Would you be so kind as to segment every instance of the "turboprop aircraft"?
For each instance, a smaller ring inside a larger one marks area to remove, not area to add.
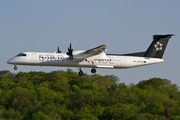
[[[17,65],[21,65],[42,66],[50,66],[71,67],[77,67],[79,70],[79,75],[83,75],[83,72],[81,68],[84,67],[92,68],[91,71],[92,73],[96,73],[96,68],[101,68],[120,69],[129,68],[141,66],[158,63],[164,61],[162,58],[167,45],[169,40],[173,35],[169,34],[165,35],[154,35],[153,37],[153,41],[147,50],[143,52],[132,53],[128,54],[107,54],[103,52],[106,51],[107,44],[104,44],[89,50],[73,51],[71,44],[71,42],[67,53],[61,53],[61,51],[59,51],[59,46],[57,52],[52,53],[36,52],[24,52],[20,53],[6,62],[9,64],[13,64],[14,66],[14,70],[17,70]]]

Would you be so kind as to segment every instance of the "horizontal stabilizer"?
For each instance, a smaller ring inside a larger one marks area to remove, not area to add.
[[[121,56],[130,56],[143,57],[145,53],[146,52],[137,52],[135,53],[122,54],[106,54],[108,55]]]
[[[134,56],[143,57],[145,53],[146,52],[138,52],[136,53],[132,53],[126,54],[122,54],[122,56]]]

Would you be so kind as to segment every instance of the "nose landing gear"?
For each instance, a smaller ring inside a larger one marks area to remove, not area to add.
[[[16,64],[14,67],[14,70],[17,70]]]

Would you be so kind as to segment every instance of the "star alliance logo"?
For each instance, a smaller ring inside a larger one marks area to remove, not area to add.
[[[156,49],[156,51],[162,50],[162,48],[163,44],[158,41],[154,46]]]

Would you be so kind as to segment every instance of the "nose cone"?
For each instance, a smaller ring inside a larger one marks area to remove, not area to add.
[[[15,63],[15,59],[13,58],[9,60],[6,62],[9,64],[14,64]]]

